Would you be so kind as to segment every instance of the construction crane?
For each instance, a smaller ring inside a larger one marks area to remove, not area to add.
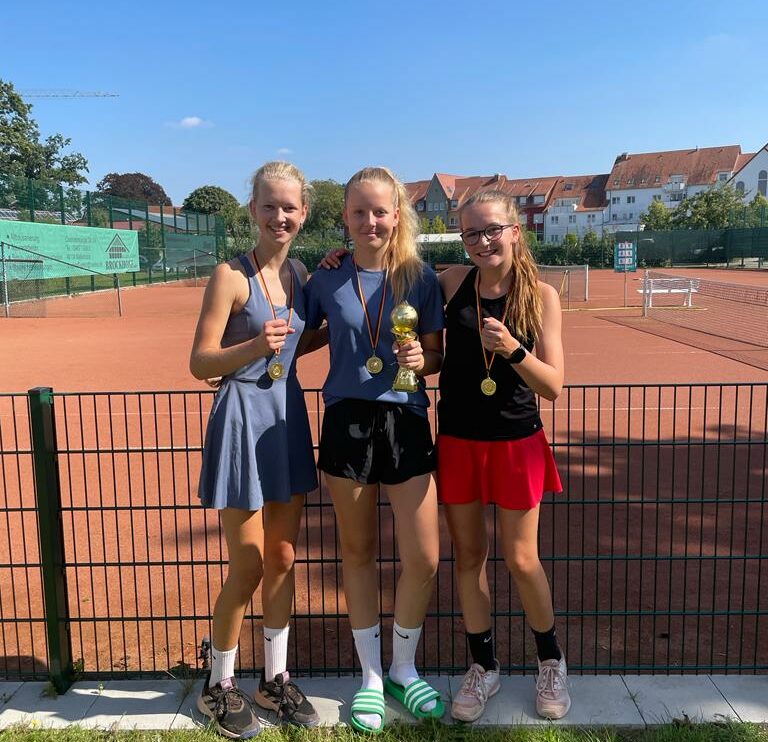
[[[98,97],[119,97],[119,94],[110,92],[92,91],[64,90],[52,89],[29,89],[16,91],[24,98],[75,98]]]

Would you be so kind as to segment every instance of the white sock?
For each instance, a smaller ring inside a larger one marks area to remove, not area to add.
[[[355,644],[362,671],[362,689],[370,689],[383,691],[383,673],[381,661],[380,623],[365,629],[352,630]],[[371,714],[358,714],[357,717],[362,724],[373,729],[377,729],[383,724],[383,720],[377,715]]]
[[[278,675],[284,672],[287,668],[287,657],[289,630],[289,625],[279,629],[270,628],[263,626],[264,644],[265,677],[268,682],[273,680]]]
[[[396,683],[404,687],[419,679],[418,673],[415,667],[415,655],[423,627],[411,628],[400,627],[396,620],[393,624],[393,659],[389,672],[389,677]],[[431,700],[421,706],[422,711],[430,711],[436,707],[436,700]]]
[[[238,649],[238,645],[231,649],[227,650],[218,650],[215,646],[211,645],[211,675],[208,686],[212,686],[227,678],[234,677],[235,660]]]

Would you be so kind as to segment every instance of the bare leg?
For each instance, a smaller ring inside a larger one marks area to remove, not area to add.
[[[304,506],[304,495],[294,495],[289,503],[266,503],[264,510],[264,580],[262,588],[262,598],[264,614],[264,625],[275,628],[287,626],[290,618],[295,585],[294,576],[295,549]]]
[[[229,559],[228,574],[214,607],[212,639],[213,646],[221,650],[229,650],[237,645],[246,608],[261,580],[263,573],[264,534],[261,510],[256,512],[228,508],[221,511],[220,517],[228,549]]]
[[[337,521],[341,546],[345,596],[352,629],[361,629],[373,626],[379,619],[376,556],[376,509],[377,485],[366,485],[347,479],[324,474],[333,503]]]
[[[458,594],[463,614],[466,631],[473,634],[487,631],[491,626],[490,597],[486,568],[489,546],[484,514],[486,508],[480,500],[465,504],[445,505],[445,513],[454,548]]]
[[[502,533],[502,544],[505,561],[515,582],[529,623],[535,631],[543,632],[551,629],[554,624],[554,617],[550,587],[538,555],[537,538],[539,515],[539,506],[529,510],[509,510],[501,508],[497,511]]]

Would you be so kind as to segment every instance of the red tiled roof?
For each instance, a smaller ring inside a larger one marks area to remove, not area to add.
[[[415,202],[424,198],[426,195],[431,180],[422,180],[404,184],[409,197],[412,202]]]
[[[739,171],[758,153],[743,153],[738,156],[734,169],[734,173]]]
[[[671,175],[683,175],[689,185],[708,185],[716,183],[719,172],[733,172],[740,153],[740,145],[727,146],[635,154],[624,153],[617,158],[608,179],[607,188],[611,190],[653,187],[667,183]]]
[[[577,211],[599,210],[609,205],[605,194],[606,184],[609,177],[608,173],[598,175],[591,175],[569,176],[560,179],[551,197],[552,201],[562,198],[580,198],[577,207]]]

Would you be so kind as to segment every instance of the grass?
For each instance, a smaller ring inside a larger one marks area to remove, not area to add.
[[[729,722],[720,724],[671,724],[656,728],[640,730],[588,729],[569,729],[550,726],[535,728],[485,728],[434,723],[425,723],[419,726],[391,726],[375,739],[379,742],[712,742],[768,742],[768,728],[750,724],[738,724]],[[72,726],[59,730],[48,730],[30,725],[17,725],[0,732],[0,742],[208,742],[224,740],[209,728],[171,732],[163,731],[101,731]],[[349,729],[340,727],[309,731],[295,728],[265,729],[258,738],[262,742],[360,742],[365,738]]]

